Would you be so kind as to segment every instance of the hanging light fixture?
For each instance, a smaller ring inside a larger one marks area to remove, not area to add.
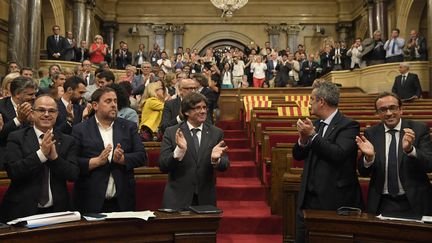
[[[222,10],[222,14],[221,17],[227,17],[229,18],[233,16],[233,12],[241,8],[247,4],[248,0],[210,0],[213,5],[217,8]]]

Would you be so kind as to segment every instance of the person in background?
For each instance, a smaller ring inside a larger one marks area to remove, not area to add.
[[[87,41],[85,40],[81,40],[80,42],[80,46],[76,48],[75,49],[75,61],[78,62],[82,63],[84,60],[88,60],[90,58],[89,53],[89,51],[87,47]]]
[[[356,38],[355,42],[347,52],[347,56],[351,57],[351,61],[350,70],[352,70],[356,68],[360,68],[364,66],[363,64],[362,57],[362,53],[363,49],[360,38]]]
[[[49,60],[64,60],[64,54],[66,50],[66,48],[67,42],[63,36],[60,36],[60,29],[59,25],[54,25],[52,28],[53,33],[54,34],[47,37],[46,44],[47,55]]]
[[[131,65],[127,65],[125,69],[126,69],[126,76],[121,76],[119,82],[123,82],[125,81],[131,83],[132,83],[135,78],[135,74],[137,69],[136,68],[136,67]]]
[[[120,41],[120,48],[115,50],[114,54],[116,66],[117,69],[123,70],[125,69],[127,65],[131,65],[132,61],[132,53],[128,50],[128,46],[126,42],[122,41]]]
[[[12,81],[16,78],[20,76],[20,74],[16,72],[14,72],[6,75],[2,82],[2,98],[10,97],[11,95],[10,86]]]
[[[24,67],[20,69],[20,75],[26,77],[33,78],[33,70],[29,67]]]
[[[400,30],[396,28],[394,28],[391,33],[391,35],[390,39],[386,41],[384,45],[384,49],[386,50],[386,63],[400,62],[404,62],[403,48],[405,45],[405,41],[403,38],[399,37]]]
[[[167,90],[167,93],[171,96],[175,95],[176,93],[176,89],[177,81],[176,74],[175,74],[171,72],[167,74],[166,75],[164,81],[165,86]]]
[[[162,115],[164,108],[164,102],[165,94],[164,89],[160,82],[155,82],[148,85],[144,92],[142,99],[142,106],[141,121],[139,126],[141,133],[141,137],[143,141],[154,141],[154,134],[158,133],[158,128],[162,120]]]
[[[51,86],[53,82],[52,76],[56,73],[60,72],[61,71],[61,67],[59,65],[55,64],[54,64],[50,66],[49,67],[49,76],[41,79],[39,83],[39,88],[41,89],[45,89],[49,88],[50,84]]]
[[[226,62],[223,67],[221,74],[221,87],[224,88],[234,88],[233,82],[232,67],[230,64],[231,63]]]
[[[238,88],[241,87],[242,79],[245,73],[245,65],[244,61],[240,59],[236,54],[233,58],[233,68],[232,72],[233,78],[233,82],[234,88]]]
[[[103,37],[100,35],[96,35],[94,38],[94,42],[90,47],[89,54],[90,58],[90,62],[94,64],[98,64],[104,61],[107,54],[107,48],[106,44],[103,43]]]
[[[306,86],[311,86],[313,82],[316,78],[317,74],[316,72],[318,67],[318,63],[314,61],[315,57],[315,55],[313,54],[309,54],[308,58],[306,61],[305,60],[301,66],[302,76],[301,81],[301,85]]]
[[[417,74],[408,71],[410,67],[408,63],[401,63],[399,66],[399,70],[400,74],[396,77],[392,88],[392,92],[398,96],[398,97],[404,101],[411,101],[420,98],[422,94],[422,90],[419,79]]]
[[[253,87],[258,88],[256,87],[261,87],[265,80],[265,72],[267,69],[267,65],[264,63],[262,63],[262,59],[261,55],[257,55],[256,57],[255,55],[255,62],[254,60],[251,64],[251,68],[250,69],[253,74]]]
[[[409,51],[410,57],[412,61],[427,61],[428,59],[427,41],[426,41],[425,37],[419,35],[418,31],[414,30],[411,30],[410,34],[410,38],[408,43],[407,48]]]
[[[132,122],[138,125],[138,115],[136,111],[130,107],[130,103],[129,96],[125,89],[121,86],[119,84],[113,83],[109,85],[108,86],[106,86],[111,88],[115,91],[117,98],[117,102],[118,112],[117,116],[124,119]]]
[[[133,64],[135,66],[138,68],[141,68],[141,64],[146,61],[149,61],[149,57],[147,52],[145,50],[145,45],[141,43],[140,45],[139,43],[138,49],[139,50],[135,51],[133,57],[134,57]]]
[[[386,51],[384,48],[384,43],[382,39],[381,38],[382,34],[381,31],[376,30],[373,34],[373,38],[369,38],[364,40],[362,44],[363,46],[362,59],[366,61],[367,66],[381,64],[385,63]]]

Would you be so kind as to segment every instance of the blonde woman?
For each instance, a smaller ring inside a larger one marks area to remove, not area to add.
[[[107,47],[106,44],[103,43],[103,37],[100,35],[96,35],[94,39],[94,42],[90,47],[89,53],[90,57],[90,61],[94,64],[98,64],[104,61],[104,59],[107,53],[106,51]]]
[[[145,89],[143,96],[143,101],[141,117],[141,121],[139,126],[141,130],[141,137],[143,141],[153,141],[154,134],[158,132],[158,128],[162,119],[162,115],[164,104],[165,91],[160,81],[149,84]]]
[[[7,74],[3,80],[2,84],[2,88],[1,97],[3,97],[3,98],[11,96],[10,87],[10,85],[13,79],[20,76],[19,72],[15,72]]]

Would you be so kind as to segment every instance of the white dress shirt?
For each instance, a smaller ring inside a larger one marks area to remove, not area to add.
[[[184,157],[187,150],[187,147],[186,149],[182,149],[178,146],[177,145],[174,151],[173,156],[173,157],[179,161],[182,161]],[[200,130],[198,132],[197,130],[197,135],[199,143],[201,143],[201,136],[203,128],[203,124],[197,127],[195,127],[187,121],[188,122],[186,122],[191,135],[192,137],[193,135],[192,129],[197,128]]]
[[[38,207],[41,208],[47,208],[52,206],[53,205],[53,201],[51,188],[50,183],[50,171],[49,169],[48,178],[48,188],[49,192],[48,194],[49,198],[47,203],[44,205],[42,205],[38,204]],[[43,153],[40,148],[37,152],[36,151],[38,157],[42,164],[48,161],[48,159]],[[35,127],[33,127],[37,138],[40,145],[42,142],[41,135],[44,134],[44,133]]]
[[[111,164],[113,153],[114,148],[115,150],[115,146],[113,143],[113,126],[114,122],[112,122],[110,126],[108,128],[104,128],[100,122],[98,120],[96,116],[95,115],[97,125],[104,144],[104,148],[106,148],[110,143],[113,147],[108,157],[109,164],[110,162]],[[115,183],[112,174],[110,174],[110,175],[106,192],[105,197],[106,199],[110,199],[114,197],[116,193]]]

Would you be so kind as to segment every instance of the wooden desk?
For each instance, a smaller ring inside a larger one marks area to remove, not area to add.
[[[156,217],[147,221],[136,219],[130,219],[108,220],[95,222],[79,221],[31,229],[14,227],[7,229],[0,229],[0,242],[160,242],[190,242],[199,243],[216,242],[216,232],[219,226],[221,215],[217,214],[207,215],[200,215],[192,213],[189,215],[181,215],[177,213],[170,214],[166,213],[156,212]]]
[[[330,242],[334,243],[363,242],[378,242],[382,243],[387,242],[431,242],[432,236],[432,224],[427,224],[411,222],[380,220],[373,215],[364,213],[359,216],[339,216],[333,211],[304,210],[304,215],[306,228],[308,232],[308,238],[310,243],[317,242],[323,243]]]

